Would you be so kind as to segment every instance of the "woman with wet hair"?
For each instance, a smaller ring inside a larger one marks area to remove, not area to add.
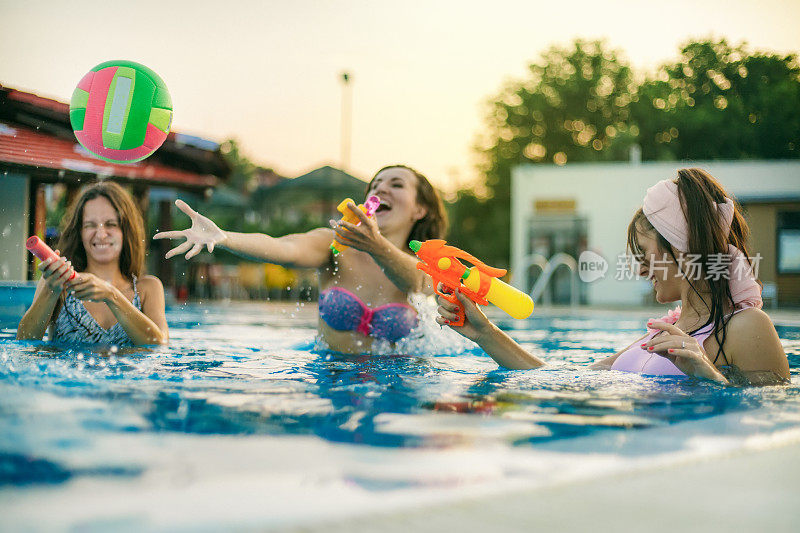
[[[305,233],[288,235],[276,238],[258,233],[247,234],[223,231],[212,221],[196,212],[179,199],[175,204],[192,219],[191,229],[159,233],[153,238],[186,238],[184,242],[166,254],[167,258],[183,252],[188,260],[201,251],[204,246],[210,251],[220,247],[254,260],[298,268],[312,268],[318,271],[321,292],[319,330],[324,341],[332,350],[347,353],[369,353],[376,338],[394,343],[407,336],[417,324],[417,313],[408,303],[408,294],[429,289],[425,275],[416,268],[417,260],[408,247],[409,241],[442,238],[446,230],[446,217],[441,198],[424,175],[405,165],[390,165],[378,171],[366,188],[366,196],[375,195],[381,200],[374,217],[368,217],[352,203],[349,207],[360,221],[360,226],[344,222],[334,223],[334,228],[318,228]],[[337,255],[333,255],[330,245],[333,240],[350,247]]]
[[[113,182],[101,182],[86,187],[68,211],[56,251],[57,257],[42,262],[38,267],[42,274],[31,306],[22,318],[17,331],[17,339],[42,339],[49,326],[51,341],[87,343],[119,346],[162,344],[168,340],[163,287],[158,277],[143,275],[145,254],[144,225],[138,209],[129,193]],[[70,278],[73,271],[77,274]]]
[[[690,375],[727,384],[732,380],[738,383],[765,384],[783,383],[789,380],[788,361],[771,319],[762,311],[761,284],[755,279],[746,244],[749,229],[738,205],[714,178],[701,169],[679,169],[677,179],[661,181],[647,191],[642,208],[638,209],[628,227],[628,248],[638,260],[639,273],[651,280],[659,303],[680,301],[681,306],[666,317],[648,322],[648,333],[625,349],[597,363],[592,367],[656,375]],[[472,301],[458,295],[465,307],[467,319],[464,326],[452,328],[477,343],[502,366],[509,368],[535,368],[545,364],[542,360],[527,352],[491,323]],[[444,325],[455,318],[455,306],[440,297],[438,322]]]

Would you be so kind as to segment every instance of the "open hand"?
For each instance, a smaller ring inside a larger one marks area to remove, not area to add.
[[[649,328],[665,332],[656,336],[641,345],[648,352],[655,353],[670,360],[678,368],[687,375],[699,377],[727,384],[729,382],[710,361],[703,348],[698,342],[696,338],[690,336],[674,325],[660,321],[654,321],[648,324]]]
[[[367,253],[372,253],[378,251],[384,239],[380,232],[374,217],[368,217],[355,203],[351,202],[346,205],[358,218],[361,223],[357,225],[343,221],[332,221],[333,228],[336,232],[335,241],[342,244]]]
[[[450,323],[457,320],[457,316],[458,306],[449,301],[441,295],[437,296],[437,301],[439,304],[438,311],[440,316],[436,317],[436,321],[441,325],[446,325],[465,337],[475,342],[479,342],[480,338],[490,330],[492,325],[486,316],[474,302],[459,291],[455,291],[458,299],[464,307],[465,320],[463,326],[455,326]],[[446,288],[439,282],[437,289],[441,292]]]
[[[225,240],[226,235],[213,221],[195,211],[182,200],[176,200],[175,204],[182,211],[189,216],[193,225],[187,230],[160,232],[154,235],[154,239],[170,238],[171,239],[186,238],[185,242],[167,252],[164,258],[168,259],[176,255],[186,252],[185,259],[190,259],[202,251],[204,245],[209,252],[213,252],[215,245]]]

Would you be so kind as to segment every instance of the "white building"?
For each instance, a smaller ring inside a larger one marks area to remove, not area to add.
[[[580,284],[581,299],[588,304],[635,305],[652,300],[650,285],[646,280],[621,279],[622,262],[617,258],[626,251],[627,227],[635,211],[640,207],[646,190],[659,180],[675,177],[678,168],[697,167],[707,170],[743,205],[751,230],[750,255],[761,254],[758,276],[768,286],[774,285],[780,305],[800,306],[800,161],[713,162],[636,162],[553,165],[528,165],[517,167],[512,174],[511,215],[511,262],[515,285],[529,291],[540,272],[539,268],[531,268],[537,257],[551,258],[555,253],[566,253],[577,259],[582,250],[591,250],[603,256],[608,263],[608,270],[600,280]],[[564,268],[562,275],[554,279],[554,296],[558,301],[569,289],[569,275]]]

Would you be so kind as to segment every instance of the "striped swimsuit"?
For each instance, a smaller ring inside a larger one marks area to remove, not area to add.
[[[67,294],[62,308],[54,324],[53,341],[73,343],[87,343],[107,345],[114,345],[118,347],[127,346],[133,346],[133,342],[118,321],[108,330],[101,327],[79,299],[71,294]],[[137,286],[137,279],[134,275],[133,280],[134,297],[132,302],[135,307],[141,311],[141,304]]]

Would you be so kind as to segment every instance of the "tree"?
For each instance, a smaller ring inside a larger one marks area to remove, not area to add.
[[[255,176],[257,167],[247,156],[243,154],[237,140],[232,138],[222,143],[220,150],[223,156],[231,166],[232,170],[228,183],[229,187],[243,194],[249,194],[255,187]]]
[[[662,67],[654,78],[646,79],[639,87],[640,98],[633,108],[633,119],[639,127],[643,158],[652,160],[697,159],[783,159],[800,157],[800,70],[796,57],[749,51],[745,45],[732,46],[723,39],[715,41],[690,42],[683,46],[678,60]]]
[[[509,225],[511,169],[522,163],[553,163],[561,165],[569,161],[602,161],[627,159],[628,151],[636,136],[629,128],[630,106],[636,97],[636,86],[631,69],[616,51],[607,50],[603,42],[576,40],[571,47],[553,47],[543,54],[540,61],[530,65],[527,78],[509,83],[491,103],[487,118],[489,134],[488,139],[481,151],[483,158],[481,170],[485,176],[488,198],[482,199],[472,191],[460,191],[457,202],[451,207],[451,241],[467,247],[476,241],[481,242],[481,254],[486,261],[496,265],[508,265],[509,255]]]
[[[640,83],[619,52],[607,50],[603,42],[576,40],[569,48],[553,47],[543,54],[539,62],[530,65],[527,77],[510,83],[491,101],[487,115],[487,139],[479,150],[487,194],[483,198],[473,190],[460,190],[456,202],[450,207],[451,225],[450,241],[468,248],[480,241],[482,258],[495,265],[509,264],[510,182],[512,168],[521,164],[564,164],[568,162],[627,160],[631,145],[640,144],[644,160],[773,159],[800,157],[800,67],[795,56],[749,51],[745,45],[733,47],[724,40],[690,41],[682,47],[677,61],[661,66],[653,77],[641,77]]]

